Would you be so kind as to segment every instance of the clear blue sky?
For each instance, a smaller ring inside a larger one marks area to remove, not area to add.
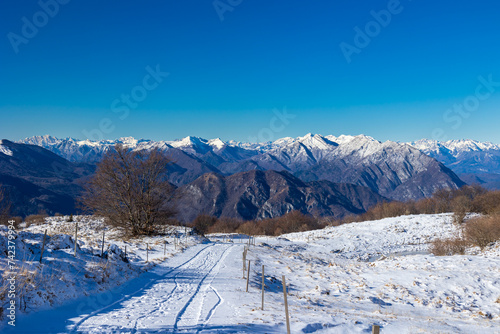
[[[380,140],[407,141],[435,137],[452,139],[469,138],[500,143],[500,44],[498,40],[500,3],[496,1],[437,1],[423,0],[377,1],[219,0],[217,10],[213,1],[176,0],[126,1],[64,0],[55,13],[54,0],[44,0],[51,15],[45,14],[37,1],[5,0],[0,3],[0,137],[15,140],[30,136],[48,134],[60,137],[85,138],[85,133],[110,139],[126,136],[158,140],[179,138],[189,135],[246,141],[304,135],[308,132],[326,134],[368,134]],[[276,118],[273,109],[285,110],[295,118],[286,119],[286,125]],[[158,77],[159,83],[147,75],[157,67],[170,75]],[[370,11],[390,13],[390,21],[381,13],[382,24],[376,22]],[[465,102],[470,112],[453,110],[453,105]],[[479,76],[498,83],[487,87],[480,82]],[[355,27],[370,35],[368,41],[358,36]],[[341,45],[351,51],[346,59]],[[128,103],[121,97],[133,93]]]

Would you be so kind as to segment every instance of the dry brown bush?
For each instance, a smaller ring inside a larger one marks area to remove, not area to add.
[[[200,214],[190,223],[190,227],[194,228],[202,235],[203,235],[208,232],[209,228],[213,226],[217,221],[216,217],[204,214]]]
[[[453,222],[456,224],[462,224],[467,214],[467,213],[471,212],[472,208],[472,200],[468,197],[464,195],[460,195],[454,198],[453,198],[451,203],[451,207],[453,211]]]
[[[433,254],[437,256],[449,256],[458,254],[464,255],[468,244],[466,240],[461,238],[457,237],[456,238],[444,239],[439,239],[434,241],[431,246],[430,251]]]
[[[222,217],[217,219],[217,221],[213,225],[209,227],[208,232],[211,233],[232,233],[236,231],[239,226],[243,223],[241,220],[234,218]]]
[[[257,226],[255,221],[248,221],[240,225],[236,231],[239,233],[249,235],[257,235],[260,233],[256,233],[257,231]]]
[[[306,230],[311,230],[318,229],[323,227],[315,217],[309,216],[304,214],[299,211],[294,210],[280,217],[274,219],[276,222],[274,229],[274,235],[279,235],[289,233],[298,232]]]
[[[500,191],[490,191],[490,192],[482,194],[476,197],[472,202],[473,211],[484,214],[491,214],[500,213]]]
[[[267,235],[275,235],[276,226],[277,222],[277,218],[273,218],[275,219],[265,219],[261,221],[258,222],[258,232],[260,232],[260,234]]]
[[[432,214],[437,213],[438,209],[437,201],[435,199],[431,198],[426,198],[416,202],[414,206],[417,214]]]
[[[258,221],[244,221],[237,219],[224,217],[218,218],[206,215],[200,215],[191,222],[190,226],[195,227],[201,233],[231,233],[236,232],[249,235],[278,235],[286,233],[305,231],[321,228],[327,225],[326,220],[319,220],[311,216],[304,215],[298,211],[292,211],[280,217],[269,218]]]
[[[45,222],[45,218],[46,218],[49,216],[45,214],[36,214],[34,215],[30,215],[25,218],[26,227],[28,227],[31,225],[36,224],[34,225],[42,224]]]
[[[496,205],[500,200],[500,193],[496,195],[487,192],[484,188],[475,185],[473,186],[465,186],[459,189],[443,189],[439,190],[430,198],[425,198],[418,201],[399,202],[397,201],[380,203],[374,206],[361,215],[344,217],[341,222],[346,223],[356,222],[370,220],[376,220],[404,215],[415,214],[430,214],[451,212],[455,212],[454,220],[461,223],[468,212],[481,212],[476,208],[484,208],[478,204],[482,199],[486,198],[490,204],[488,207],[495,207],[500,213],[500,206]]]
[[[466,239],[472,244],[481,248],[482,250],[491,243],[500,240],[500,215],[494,215],[492,216],[487,216],[476,218],[470,220],[466,223],[464,231]]]
[[[451,208],[450,204],[453,198],[453,191],[450,189],[442,189],[437,191],[433,194],[432,198],[435,202],[435,213],[451,212]]]
[[[339,226],[343,224],[344,222],[344,220],[338,219],[336,219],[332,217],[323,217],[319,218],[319,223],[324,226],[333,227]]]

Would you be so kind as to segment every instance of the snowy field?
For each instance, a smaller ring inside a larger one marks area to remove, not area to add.
[[[19,234],[25,243],[18,244],[19,254],[24,254],[28,269],[49,271],[51,275],[39,275],[36,289],[28,292],[27,314],[17,313],[16,328],[6,325],[7,319],[2,319],[2,332],[25,333],[285,333],[286,329],[281,276],[286,275],[291,328],[291,333],[370,333],[373,324],[379,325],[382,333],[500,333],[500,243],[490,246],[482,253],[473,248],[465,255],[438,257],[428,254],[429,243],[439,237],[449,237],[458,233],[448,214],[407,216],[368,222],[356,223],[314,231],[290,234],[278,238],[258,236],[254,246],[250,246],[247,257],[251,261],[249,291],[245,292],[246,280],[242,278],[242,255],[246,240],[233,236],[211,235],[209,240],[183,235],[185,229],[177,228],[182,247],[174,245],[174,236],[122,241],[110,230],[108,257],[106,261],[99,257],[102,225],[97,221],[83,219],[79,255],[75,260],[71,240],[58,233],[71,233],[75,226],[52,218],[50,225],[32,226]],[[53,235],[42,265],[38,264],[39,246],[43,230],[49,226]],[[261,310],[261,265],[265,266],[265,306]],[[121,251],[127,245],[130,263],[123,262]],[[153,245],[146,264],[145,242]],[[5,229],[0,240],[0,253],[5,248]],[[95,266],[109,268],[109,276]]]

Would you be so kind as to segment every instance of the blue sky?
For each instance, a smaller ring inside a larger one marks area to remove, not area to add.
[[[5,0],[0,3],[0,137],[15,140],[35,135],[97,139],[130,136],[159,140],[169,140],[189,135],[247,141],[272,139],[309,133],[334,134],[366,134],[381,140],[411,141],[422,138],[451,139],[469,138],[500,143],[500,46],[498,42],[500,4],[495,1],[432,1],[428,0],[374,1],[270,1],[258,0],[110,1],[47,0],[37,1]]]

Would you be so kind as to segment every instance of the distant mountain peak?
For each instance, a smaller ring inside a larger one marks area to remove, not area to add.
[[[170,145],[174,147],[185,147],[199,145],[207,145],[206,140],[199,137],[189,136],[182,138],[184,139],[172,141]]]
[[[297,137],[297,141],[302,143],[308,147],[313,148],[326,150],[324,149],[331,149],[333,143],[324,137],[318,134],[312,134],[310,133],[302,137]]]
[[[221,149],[228,144],[226,144],[226,143],[219,138],[215,138],[215,139],[208,140],[208,144],[213,147],[215,147],[220,150]]]
[[[407,143],[425,152],[426,151],[430,152],[431,151],[437,152],[441,151],[446,150],[453,154],[459,154],[465,152],[478,152],[490,150],[500,150],[500,145],[495,144],[490,142],[481,142],[476,140],[468,139],[441,141],[427,139],[423,139],[416,141]]]

